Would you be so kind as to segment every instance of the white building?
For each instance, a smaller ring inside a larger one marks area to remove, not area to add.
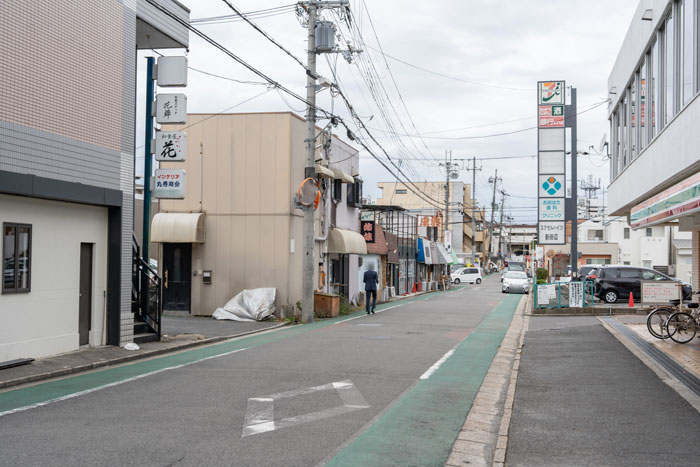
[[[176,1],[160,0],[161,10],[144,0],[106,0],[98,2],[0,2],[0,40],[4,46],[0,65],[0,223],[2,227],[3,278],[0,299],[0,362],[25,357],[39,357],[76,350],[81,346],[118,345],[132,341],[134,328],[131,300],[132,243],[137,49],[188,47],[188,29],[173,18],[189,21],[189,11]]]
[[[610,99],[609,116],[611,131],[611,181],[608,191],[609,210],[612,215],[628,217],[632,229],[644,229],[673,224],[678,224],[680,231],[691,232],[693,289],[698,289],[700,244],[700,130],[700,101],[697,96],[700,89],[698,29],[698,0],[643,0],[639,4],[608,80],[608,91]],[[651,261],[652,265],[656,257],[639,261]]]

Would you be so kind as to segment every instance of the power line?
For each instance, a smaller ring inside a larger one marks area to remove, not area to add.
[[[398,62],[413,68],[435,75],[449,79],[466,83],[478,86],[517,91],[524,91],[533,92],[537,90],[534,88],[519,88],[495,85],[473,81],[449,75],[424,68],[405,61],[388,54],[381,52],[387,57]],[[368,47],[376,51],[378,51],[369,45]]]
[[[271,8],[252,11],[244,13],[248,18],[264,18],[282,14],[294,11],[296,8],[296,4],[289,4]],[[191,19],[190,22],[193,24],[205,25],[206,24],[221,24],[229,22],[234,22],[243,21],[237,13],[233,15],[227,15],[215,16]]]

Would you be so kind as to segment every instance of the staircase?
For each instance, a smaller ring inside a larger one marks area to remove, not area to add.
[[[132,233],[132,286],[131,303],[134,325],[134,332],[133,341],[138,344],[161,340],[162,295],[162,286],[161,279],[155,270],[141,258],[139,245],[135,237]]]

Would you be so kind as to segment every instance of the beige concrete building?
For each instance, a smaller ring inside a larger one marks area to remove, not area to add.
[[[304,179],[305,120],[291,112],[278,113],[224,114],[190,114],[186,125],[168,126],[168,131],[186,127],[188,155],[187,161],[162,163],[161,168],[186,169],[186,195],[184,200],[161,200],[160,213],[154,217],[150,239],[161,244],[160,268],[164,279],[164,306],[165,310],[209,316],[241,290],[275,286],[277,307],[290,312],[302,298],[303,212],[294,206],[294,197],[300,184]],[[322,147],[317,153],[317,171],[323,195],[316,212],[316,262],[315,283],[320,291],[341,293],[351,299],[357,294],[357,254],[366,254],[365,242],[359,232],[359,213],[357,197],[361,195],[361,181],[359,177],[359,152],[339,139],[322,134],[319,138]]]

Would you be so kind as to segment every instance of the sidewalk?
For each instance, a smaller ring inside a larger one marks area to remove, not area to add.
[[[141,343],[138,351],[128,351],[121,347],[113,346],[92,347],[54,356],[39,359],[27,365],[0,370],[0,390],[14,386],[120,364],[202,345],[210,344],[245,335],[285,326],[286,322],[272,321],[254,322],[219,321],[209,317],[173,317],[163,316],[162,339],[158,342]]]
[[[590,465],[604,466],[613,465],[696,465],[700,452],[696,437],[700,429],[700,417],[697,410],[666,380],[648,366],[634,349],[628,347],[606,326],[616,318],[572,317],[531,317],[521,357],[505,462],[508,466]]]

